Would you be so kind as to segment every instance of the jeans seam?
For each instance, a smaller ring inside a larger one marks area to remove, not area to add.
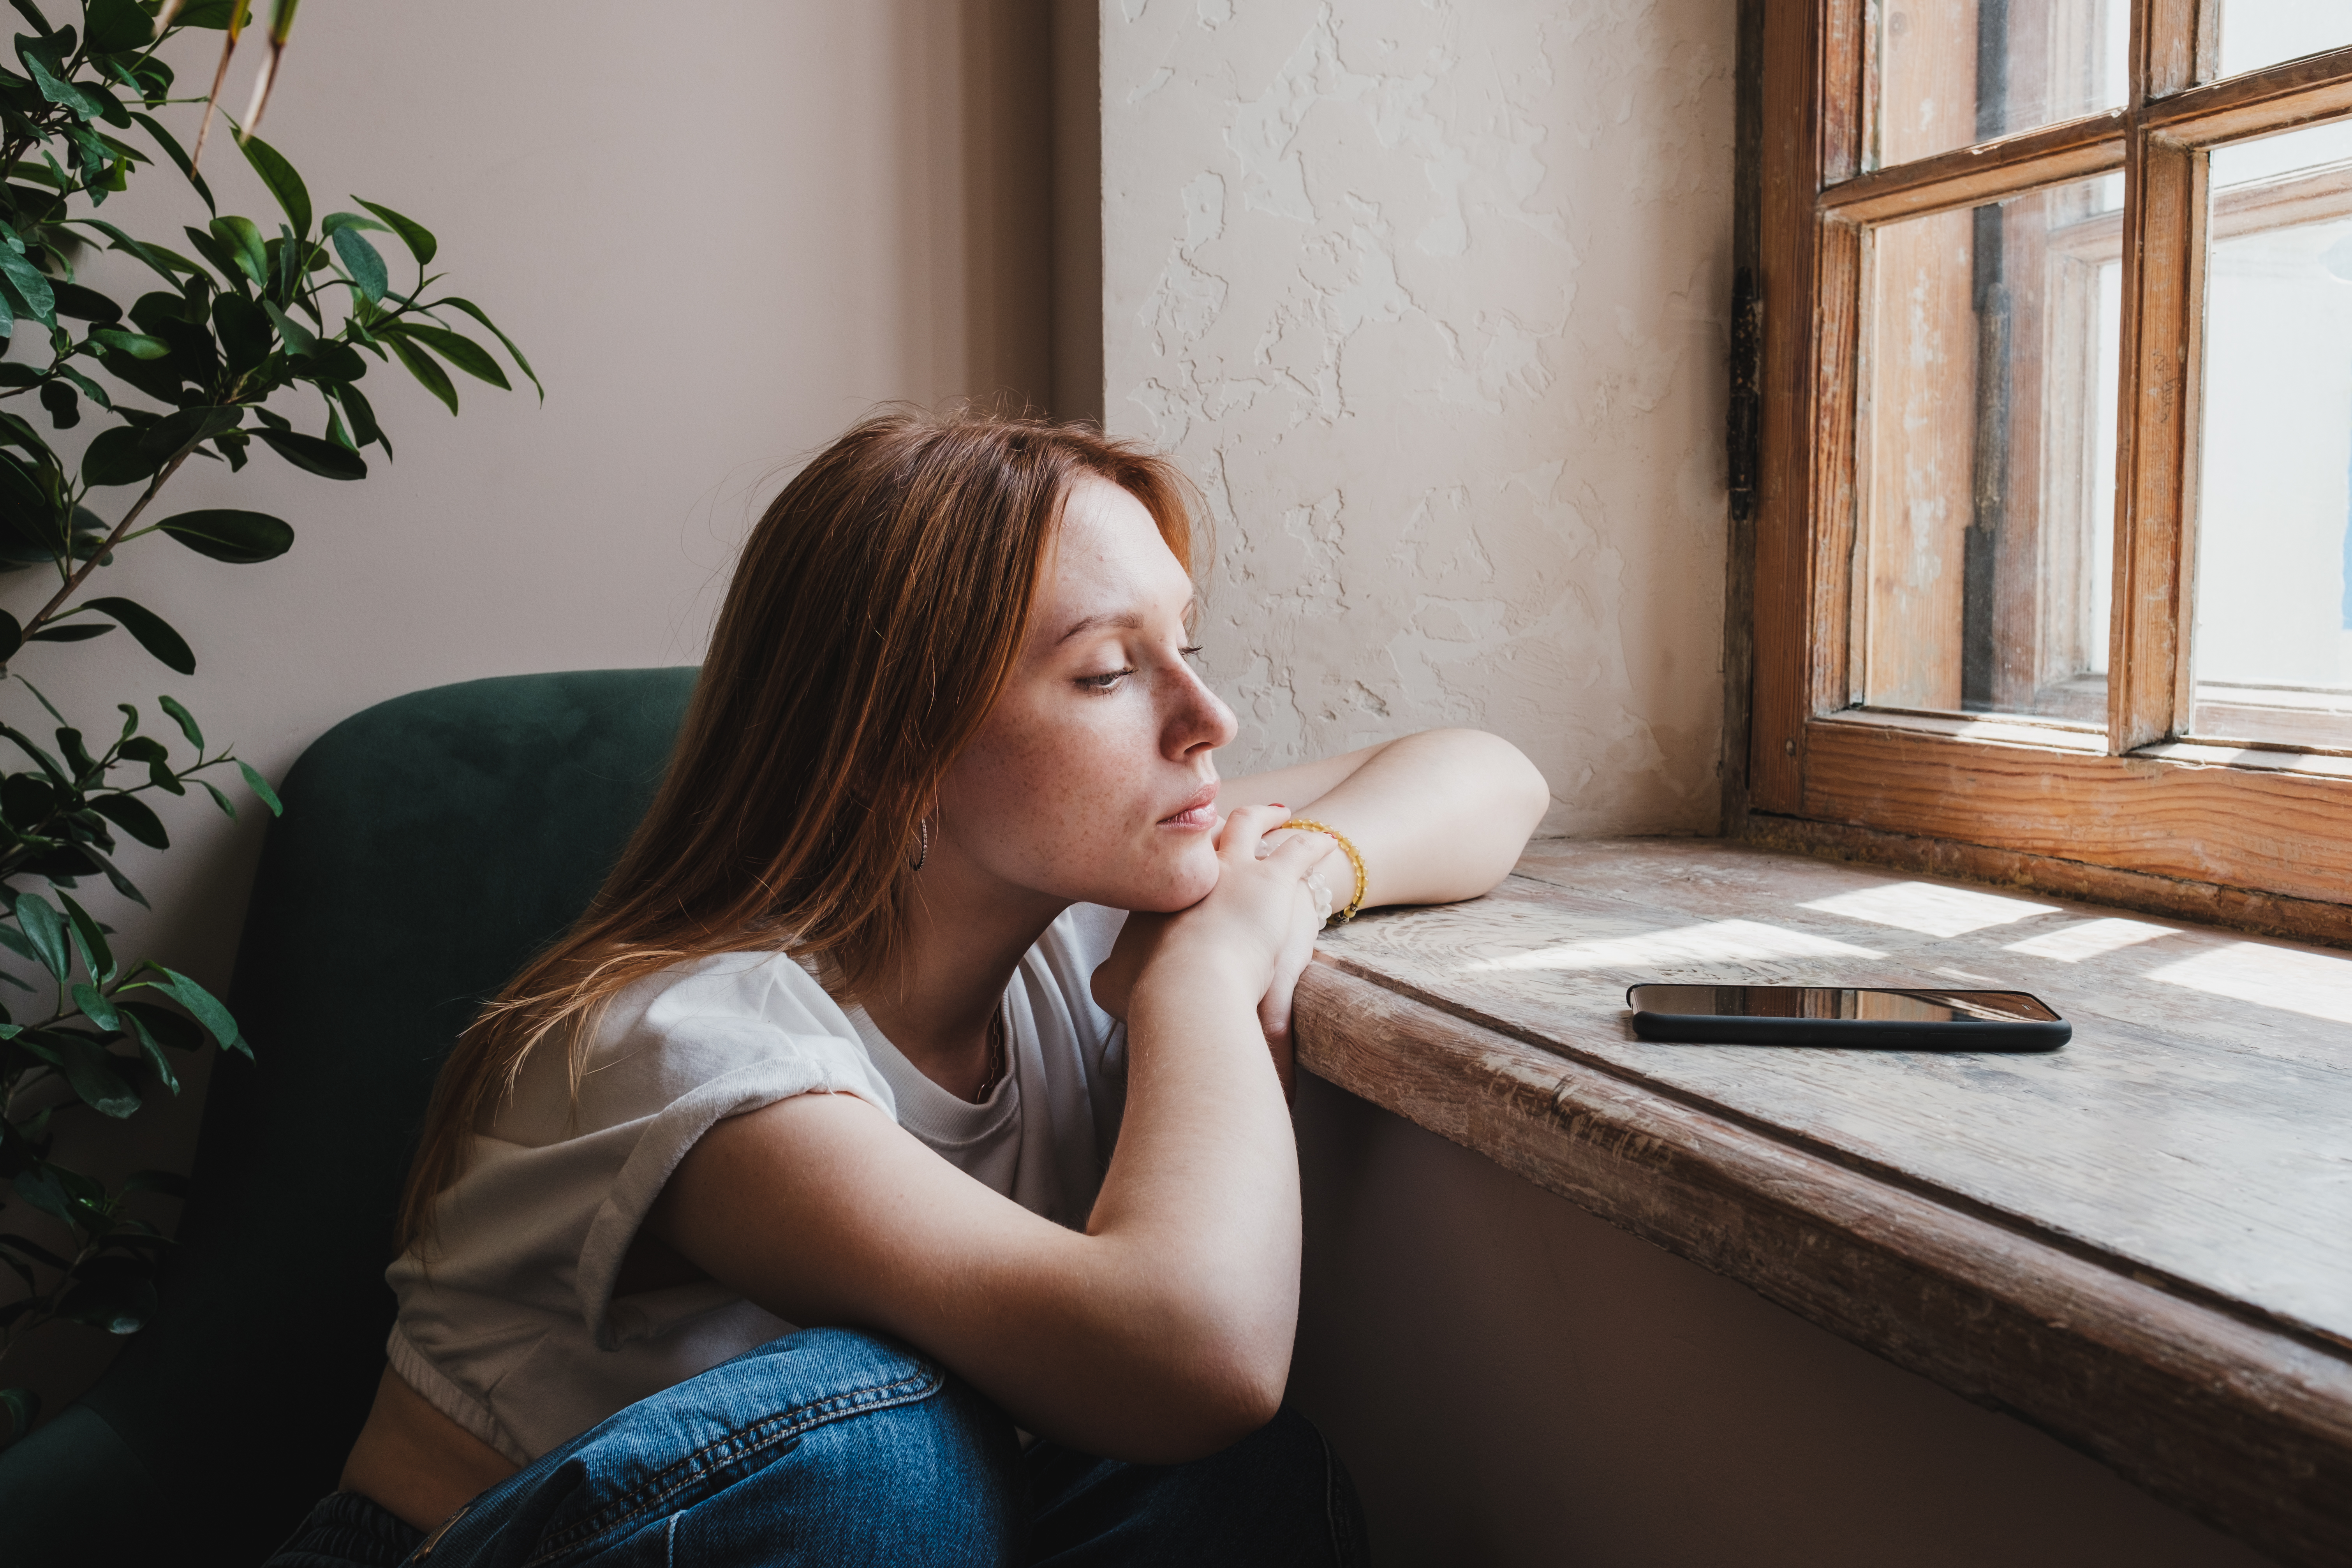
[[[523,1567],[538,1568],[585,1542],[659,1509],[677,1494],[768,1447],[847,1415],[873,1412],[915,1402],[936,1392],[944,1379],[935,1369],[928,1369],[889,1383],[833,1394],[728,1432],[657,1472],[585,1519],[541,1542],[540,1550]]]

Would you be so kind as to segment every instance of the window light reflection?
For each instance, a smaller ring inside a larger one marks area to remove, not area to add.
[[[2118,917],[2094,920],[2055,930],[2008,945],[2004,950],[2072,963],[2178,932],[2177,929]]]
[[[1941,938],[1958,936],[1984,928],[2056,912],[2056,907],[1961,889],[1917,881],[1878,886],[1806,903],[1799,907]]]
[[[2238,942],[2202,952],[2151,972],[2150,978],[2223,996],[2336,1022],[2352,1024],[2352,960],[2267,946],[2258,942]]]
[[[1877,959],[1885,954],[1822,937],[1750,921],[1728,920],[1625,937],[1591,939],[1467,965],[1472,972],[1524,970],[1574,971],[1603,969],[1641,969],[1670,964],[1724,963],[1816,957]]]

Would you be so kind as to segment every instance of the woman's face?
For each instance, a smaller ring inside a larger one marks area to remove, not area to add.
[[[1185,908],[1213,888],[1216,772],[1211,752],[1234,736],[1234,715],[1190,668],[1184,617],[1192,595],[1186,572],[1163,542],[1147,508],[1120,487],[1092,477],[1073,487],[1041,569],[1026,637],[1006,685],[978,734],[941,782],[939,831],[944,847],[990,880],[1052,898],[1147,911]]]

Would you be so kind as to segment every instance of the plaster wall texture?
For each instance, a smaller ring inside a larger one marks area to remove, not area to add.
[[[1091,123],[1067,176],[1089,211],[1056,262],[1050,39],[1070,0],[704,0],[664,10],[605,0],[404,0],[404,4],[306,5],[262,132],[302,170],[321,215],[362,194],[436,229],[450,290],[479,301],[521,344],[548,386],[546,405],[460,377],[457,420],[394,366],[374,365],[363,384],[398,452],[359,483],[331,483],[259,452],[241,475],[197,462],[163,495],[166,511],[229,505],[281,515],[298,532],[292,552],[263,566],[227,567],[152,537],[125,548],[94,589],[143,602],[187,634],[200,660],[194,678],[175,677],[118,634],[71,647],[42,643],[14,664],[85,726],[103,729],[127,698],[168,736],[152,698],[167,690],[273,779],[324,729],[372,702],[438,683],[522,671],[698,662],[739,540],[785,476],[877,401],[1013,392],[1051,405],[1057,358],[1077,366],[1072,412],[1096,408]],[[248,802],[233,826],[198,795],[158,802],[174,848],[122,858],[157,910],[151,916],[98,889],[92,912],[123,929],[116,952],[153,956],[215,986],[226,983],[266,812]],[[186,1094],[123,1126],[89,1130],[95,1168],[185,1167],[204,1093],[201,1068]],[[110,1342],[72,1325],[47,1331],[5,1370],[36,1383],[52,1411],[85,1380]],[[166,164],[105,205],[108,219],[166,241],[205,212]],[[218,126],[204,163],[223,211],[277,221],[268,199]],[[1078,272],[1087,340],[1057,355],[1053,294],[1057,265]],[[182,83],[209,82],[221,35],[201,33],[173,57]],[[0,608],[28,616],[52,587],[30,571],[0,578]],[[249,32],[223,99],[241,111],[263,46]],[[136,264],[100,254],[85,275],[143,293]],[[40,736],[50,727],[20,688],[0,715]],[[316,400],[286,399],[282,410],[312,433],[323,426]],[[1073,36],[1087,62],[1080,104],[1092,108],[1092,48]],[[110,521],[131,491],[107,490],[95,502]],[[397,245],[383,236],[398,282],[414,276]],[[190,142],[193,107],[161,116]]]
[[[1723,0],[1612,0],[1572,7],[1496,0],[1106,0],[1102,14],[1105,404],[1110,427],[1172,448],[1201,485],[1220,539],[1203,619],[1209,671],[1244,724],[1228,773],[1248,772],[1436,724],[1487,727],[1520,744],[1553,783],[1549,833],[1714,831],[1718,825],[1726,497],[1721,453],[1731,229],[1733,7]]]

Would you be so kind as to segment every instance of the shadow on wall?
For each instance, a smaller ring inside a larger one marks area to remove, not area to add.
[[[1581,1210],[1475,1154],[1303,1073],[1297,1096],[1307,1251],[1291,1396],[1348,1461],[1370,1514],[1375,1558],[1387,1568],[1575,1563],[1589,1568],[2063,1568],[2126,1562],[2137,1568],[2259,1568],[2266,1561],[2021,1423],[1981,1409]]]

